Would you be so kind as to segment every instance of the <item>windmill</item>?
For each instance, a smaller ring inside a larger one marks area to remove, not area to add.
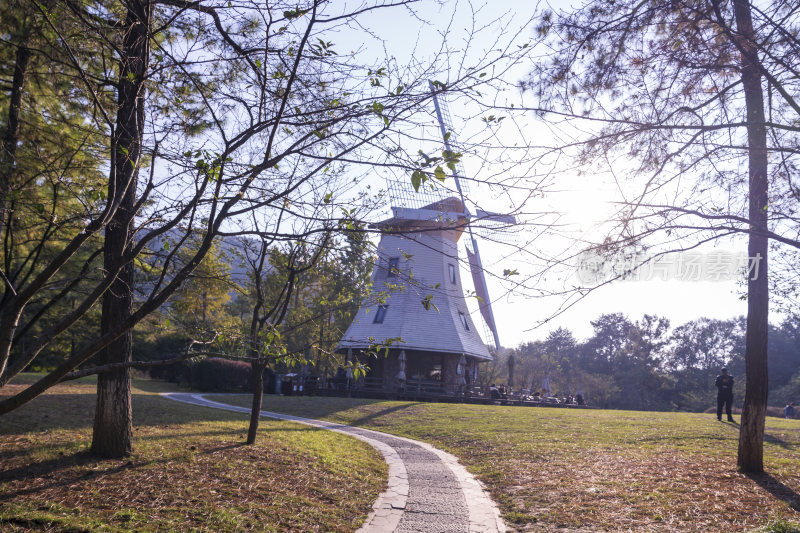
[[[389,182],[392,217],[371,226],[383,232],[378,247],[378,259],[372,274],[373,288],[382,297],[364,302],[337,347],[337,353],[351,353],[362,362],[371,347],[388,339],[402,339],[387,348],[387,358],[373,358],[368,364],[373,385],[377,382],[382,390],[410,387],[456,392],[473,383],[477,377],[478,364],[492,360],[491,354],[478,333],[469,311],[461,279],[458,240],[466,232],[472,247],[465,247],[475,292],[480,299],[479,310],[491,334],[494,346],[499,349],[500,344],[484,276],[477,240],[470,221],[476,218],[506,224],[514,222],[514,218],[476,210],[472,213],[466,202],[467,189],[462,166],[458,162],[452,174],[456,190],[448,191],[445,187],[412,189],[409,182]],[[436,85],[431,83],[435,110],[445,147],[451,153],[457,153],[449,112],[438,94]]]

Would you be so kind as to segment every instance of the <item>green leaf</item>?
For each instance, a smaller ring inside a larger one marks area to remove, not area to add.
[[[434,174],[437,179],[443,182],[446,178],[446,174],[444,170],[443,170],[441,166],[437,166],[435,170],[434,169]]]
[[[439,312],[439,310],[437,306],[433,303],[433,295],[429,294],[424,298],[423,298],[421,302],[423,307],[427,310],[430,310],[432,307],[435,311]]]
[[[40,203],[37,203],[35,207],[37,211],[39,214],[43,214],[45,210],[45,208],[44,204]]]
[[[301,10],[298,8],[299,9],[284,11],[283,14],[286,19],[291,20],[299,17],[307,13],[309,11],[307,10]]]
[[[422,170],[417,170],[412,173],[411,179],[412,185],[417,193],[420,186],[427,178]]]
[[[445,133],[444,137],[444,141],[448,141],[450,139],[451,135],[452,132],[449,132],[449,131]]]
[[[329,204],[331,202],[332,196],[332,192],[328,192],[330,193],[326,194],[323,200],[325,204]]]

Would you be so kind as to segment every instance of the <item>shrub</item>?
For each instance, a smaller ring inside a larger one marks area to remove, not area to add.
[[[184,361],[170,364],[150,367],[148,371],[150,378],[154,379],[163,380],[174,383],[178,383],[188,381],[190,374],[190,368],[187,363]],[[169,359],[174,356],[169,355],[164,358]]]
[[[207,358],[192,364],[190,374],[190,385],[201,391],[230,392],[241,390],[249,390],[251,386],[251,368],[248,363],[217,358]]]

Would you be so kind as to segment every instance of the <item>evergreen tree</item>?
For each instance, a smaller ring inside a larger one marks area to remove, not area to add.
[[[625,162],[625,173],[644,180],[641,189],[626,193],[618,230],[594,249],[602,253],[644,248],[658,254],[737,234],[746,235],[751,266],[748,278],[746,350],[747,380],[737,465],[744,471],[763,471],[763,437],[767,392],[767,349],[769,300],[767,259],[769,239],[794,248],[800,247],[794,227],[796,148],[796,122],[800,112],[797,64],[800,46],[796,38],[800,20],[796,3],[781,0],[762,7],[746,0],[617,1],[588,2],[570,13],[546,13],[538,30],[555,52],[539,63],[524,85],[540,97],[539,113],[573,121],[578,130],[589,129],[590,135],[571,140],[570,146],[579,146],[578,158],[585,163]],[[773,165],[768,163],[768,153],[775,153]]]

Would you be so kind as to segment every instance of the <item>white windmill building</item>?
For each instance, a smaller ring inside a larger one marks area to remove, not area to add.
[[[460,272],[459,241],[465,232],[469,234],[472,250],[466,249],[475,291],[480,299],[480,311],[498,349],[499,344],[476,241],[469,223],[476,215],[485,220],[491,218],[502,223],[513,223],[513,217],[478,212],[473,215],[466,205],[459,174],[463,176],[460,165],[453,174],[458,196],[432,191],[403,193],[402,186],[390,186],[393,204],[391,217],[372,226],[383,232],[378,247],[378,259],[372,275],[375,296],[364,302],[337,347],[337,351],[367,364],[371,381],[387,391],[393,391],[407,383],[452,393],[475,381],[479,363],[492,361],[492,356],[481,338],[469,311]],[[449,117],[434,94],[434,101],[446,148],[451,151]],[[365,352],[374,346],[392,340],[387,355],[367,359]]]

